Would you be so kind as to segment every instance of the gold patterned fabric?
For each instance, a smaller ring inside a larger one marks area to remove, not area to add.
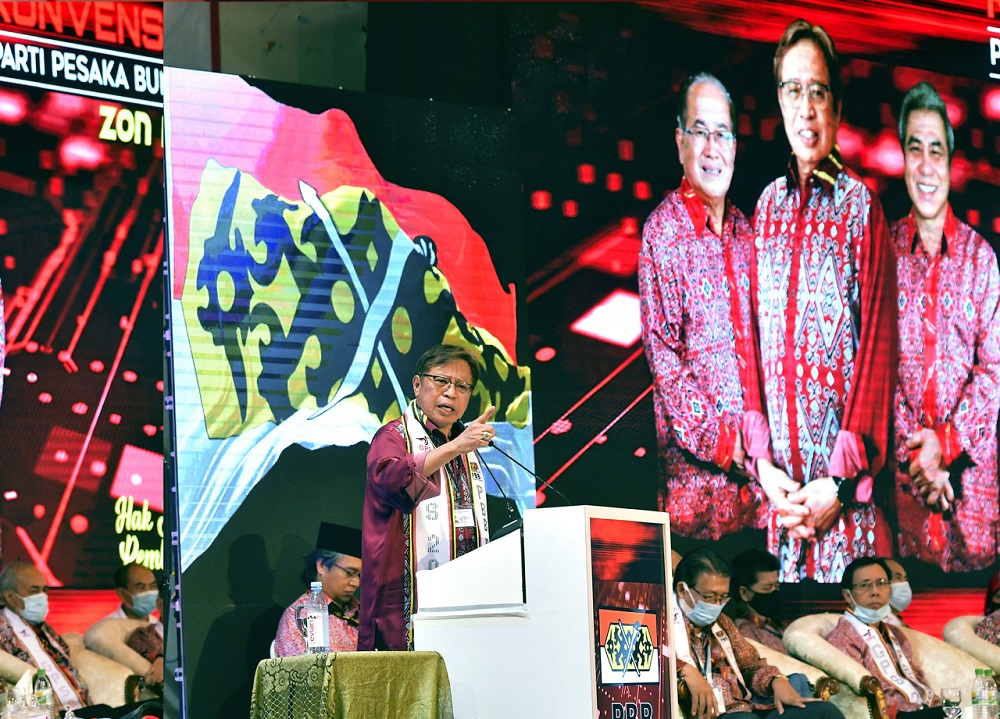
[[[254,681],[250,719],[454,719],[448,671],[442,658],[437,652],[349,652],[299,656],[264,660],[258,666]]]

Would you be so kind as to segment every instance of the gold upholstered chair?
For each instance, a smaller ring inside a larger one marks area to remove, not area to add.
[[[1000,672],[1000,647],[977,636],[975,631],[983,616],[979,615],[968,615],[954,618],[947,623],[942,631],[945,641],[974,657],[996,672]]]
[[[783,639],[791,654],[837,678],[845,689],[831,699],[839,707],[847,719],[888,719],[884,695],[877,681],[862,664],[844,654],[826,640],[840,619],[841,614],[827,613],[803,617],[793,622],[785,631]],[[979,660],[939,639],[911,629],[902,628],[912,647],[914,659],[922,668],[932,689],[939,693],[943,687],[966,686],[971,682],[976,668],[984,665]]]

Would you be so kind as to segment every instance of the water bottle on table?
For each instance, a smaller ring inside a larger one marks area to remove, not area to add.
[[[44,669],[39,669],[34,682],[34,703],[38,710],[38,715],[48,717],[48,719],[53,719],[54,715],[53,689]]]
[[[330,649],[329,628],[329,615],[327,602],[323,593],[321,581],[313,581],[310,586],[310,593],[305,608],[304,636],[306,641],[308,653],[318,654],[329,653]],[[303,608],[299,607],[296,611],[296,618],[300,621],[300,613]]]
[[[987,719],[987,710],[985,702],[985,683],[984,670],[976,667],[975,676],[971,689],[972,719]]]
[[[1000,708],[998,705],[997,686],[993,676],[993,670],[987,667],[984,672],[985,702],[989,719],[997,719]]]

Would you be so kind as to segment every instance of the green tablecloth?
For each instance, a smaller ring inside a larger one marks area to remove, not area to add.
[[[252,696],[251,719],[453,719],[451,688],[444,661],[437,652],[344,652],[262,660],[257,667]]]

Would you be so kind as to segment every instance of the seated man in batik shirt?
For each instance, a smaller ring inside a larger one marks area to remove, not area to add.
[[[884,693],[886,703],[899,719],[918,711],[921,719],[944,716],[940,699],[929,685],[922,668],[915,662],[910,643],[901,629],[886,622],[890,613],[891,571],[882,559],[867,557],[857,559],[846,568],[841,583],[843,596],[849,607],[827,639],[835,647],[864,665],[869,674],[877,679]]]
[[[785,623],[780,620],[781,603],[778,576],[780,564],[776,557],[762,550],[747,550],[733,559],[733,586],[737,589],[726,608],[726,614],[731,617],[743,636],[754,640],[782,654],[787,654],[782,639]]]
[[[303,578],[307,585],[313,581],[321,581],[325,600],[328,604],[330,652],[356,651],[358,641],[358,621],[359,603],[356,594],[360,582],[361,568],[361,534],[360,530],[322,522],[316,541],[316,549],[307,556]],[[285,610],[279,622],[275,643],[275,655],[281,657],[306,654],[307,646],[296,616],[297,611],[303,618],[310,591],[306,591]]]
[[[984,619],[978,625],[976,629],[977,636],[996,645],[1000,646],[1000,570],[997,570],[991,579],[986,590],[985,597]]]
[[[730,719],[778,719],[844,719],[840,710],[829,702],[801,695],[794,687],[791,681],[761,657],[753,645],[744,638],[730,619],[720,612],[730,597],[730,569],[724,559],[711,549],[699,548],[684,556],[674,573],[673,632],[678,680],[685,684],[690,694],[689,716],[709,719],[720,715]]]
[[[48,589],[44,575],[31,563],[15,561],[7,565],[0,574],[0,593],[6,606],[0,613],[0,649],[40,669],[45,669],[52,685],[56,710],[80,709],[91,704],[87,687],[81,680],[71,660],[69,646],[46,620],[48,613]]]
[[[908,575],[905,569],[897,560],[890,558],[883,558],[890,571],[891,591],[889,603],[892,610],[885,621],[896,626],[908,627],[901,613],[909,607],[912,601],[912,589],[908,580]]]

